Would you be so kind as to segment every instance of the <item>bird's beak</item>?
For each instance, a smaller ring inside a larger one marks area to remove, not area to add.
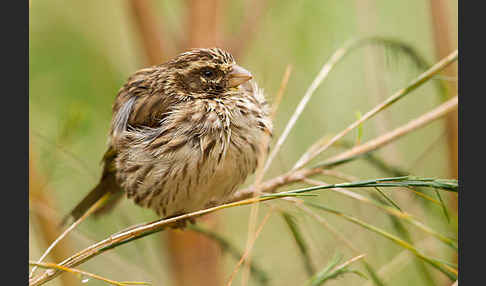
[[[232,71],[229,75],[228,86],[231,87],[236,87],[252,79],[252,76],[250,72],[240,66],[239,66],[235,64],[235,65],[232,66]]]

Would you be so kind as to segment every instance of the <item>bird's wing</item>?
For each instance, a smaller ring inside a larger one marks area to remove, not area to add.
[[[165,80],[162,66],[153,66],[155,67],[146,68],[138,71],[130,77],[124,86],[120,90],[116,98],[113,108],[112,130],[110,134],[115,135],[122,131],[126,130],[127,126],[136,127],[157,127],[172,104],[175,99],[164,93]]]

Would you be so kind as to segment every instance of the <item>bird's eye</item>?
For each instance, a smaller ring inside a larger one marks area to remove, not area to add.
[[[209,69],[206,69],[202,71],[203,76],[207,78],[210,78],[214,76],[214,72],[213,71]]]

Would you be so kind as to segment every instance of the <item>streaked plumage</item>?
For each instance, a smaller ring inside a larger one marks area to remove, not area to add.
[[[124,192],[139,205],[153,209],[162,217],[168,217],[201,209],[223,202],[256,169],[258,159],[264,150],[263,140],[271,134],[272,127],[269,115],[269,110],[262,91],[252,79],[248,72],[237,65],[230,54],[220,49],[196,49],[182,54],[166,63],[137,71],[120,90],[115,100],[109,138],[109,147],[104,158],[105,167],[99,185],[71,212],[74,219],[79,217],[106,192],[117,194]]]

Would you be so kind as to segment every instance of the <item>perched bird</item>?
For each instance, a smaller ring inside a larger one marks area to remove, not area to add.
[[[76,220],[108,192],[114,198],[121,198],[123,193],[138,205],[155,210],[159,216],[166,218],[198,210],[224,202],[249,175],[254,172],[261,154],[267,151],[263,142],[271,136],[272,126],[269,114],[269,108],[262,91],[252,79],[251,73],[236,64],[232,55],[219,48],[190,50],[163,64],[139,70],[129,77],[127,82],[120,89],[114,103],[107,150],[103,158],[103,173],[98,184],[68,215]]]

